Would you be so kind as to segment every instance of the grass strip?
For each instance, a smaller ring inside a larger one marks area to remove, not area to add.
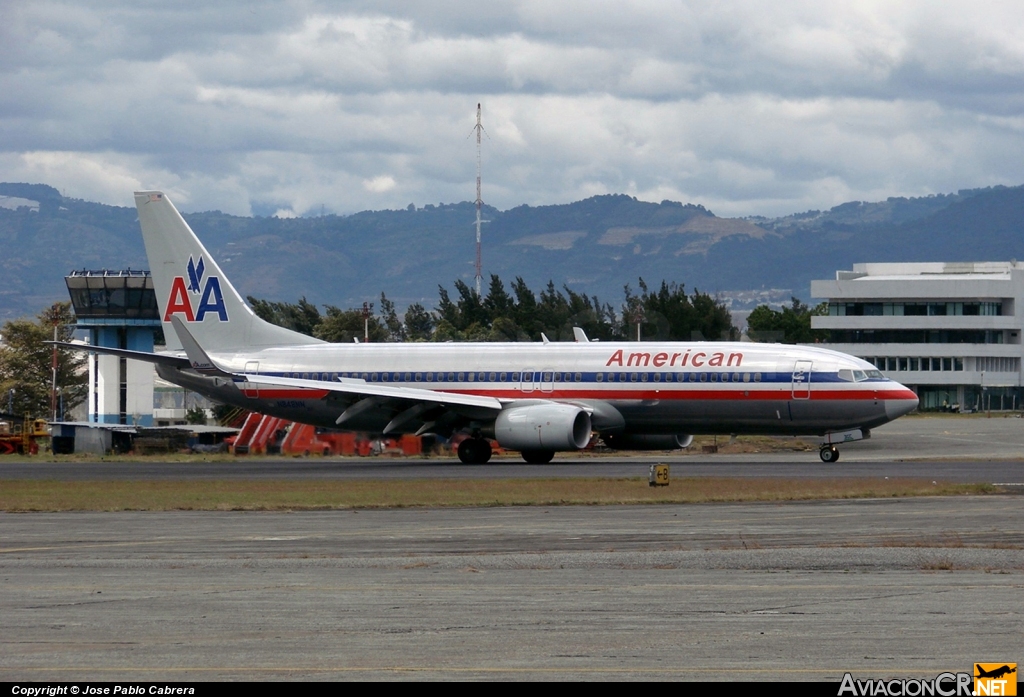
[[[7,480],[0,483],[0,510],[10,512],[51,511],[261,511],[537,505],[596,505],[779,501],[990,494],[998,491],[993,485],[938,482],[921,479],[847,478],[825,479],[772,479],[709,477],[673,479],[669,487],[650,487],[644,478],[593,478],[361,480],[265,481],[239,480],[105,480],[99,481]]]

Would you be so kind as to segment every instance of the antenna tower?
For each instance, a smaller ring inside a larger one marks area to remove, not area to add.
[[[475,204],[476,208],[476,249],[475,272],[475,287],[478,298],[481,294],[482,267],[481,254],[481,210],[482,206],[481,189],[481,136],[483,129],[481,118],[481,104],[478,102],[476,124],[474,128],[476,137],[477,153],[476,194]]]

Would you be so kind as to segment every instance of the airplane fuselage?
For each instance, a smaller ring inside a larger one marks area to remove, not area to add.
[[[916,407],[916,394],[881,375],[873,366],[851,356],[814,347],[732,342],[655,343],[589,343],[357,344],[326,344],[265,349],[253,352],[210,353],[220,366],[233,373],[331,382],[348,381],[494,397],[514,404],[545,400],[583,405],[591,412],[595,431],[658,434],[815,434],[876,427]],[[330,427],[350,403],[325,389],[273,386],[252,382],[193,376],[190,387],[224,401],[283,418]],[[379,433],[394,416],[388,409],[369,409],[346,422],[345,428]],[[180,384],[186,373],[164,376]],[[471,419],[471,408],[462,412]]]

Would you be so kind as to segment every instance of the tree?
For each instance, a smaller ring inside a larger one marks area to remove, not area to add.
[[[388,334],[387,341],[394,342],[401,342],[406,340],[407,332],[405,327],[397,315],[394,302],[386,298],[386,296],[382,291],[379,314],[383,321],[384,326]]]
[[[325,305],[326,314],[315,331],[316,338],[335,343],[343,342],[350,343],[357,337],[361,343],[364,339],[364,330],[368,327],[363,323],[368,323],[369,340],[373,343],[386,342],[388,338],[388,330],[377,317],[371,314],[367,321],[362,308],[355,308],[344,310],[332,305]]]
[[[323,320],[318,308],[303,297],[295,304],[262,300],[248,295],[247,300],[257,316],[264,320],[282,327],[308,335],[312,337]]]
[[[424,341],[429,340],[433,332],[436,323],[434,317],[419,303],[414,303],[408,307],[404,316],[404,321],[406,333],[406,339],[412,341]]]
[[[50,408],[53,377],[52,365],[53,347],[43,342],[54,340],[55,326],[57,340],[66,342],[72,340],[75,324],[69,302],[56,304],[40,313],[35,321],[24,319],[10,321],[5,324],[0,335],[0,410],[7,411],[9,406],[15,415],[28,414],[37,417],[53,415]],[[56,384],[59,391],[58,406],[63,402],[63,413],[58,414],[59,419],[66,419],[71,410],[84,400],[88,392],[88,376],[85,355],[76,351],[58,350]]]
[[[828,330],[812,330],[811,325],[811,316],[827,314],[827,303],[822,303],[812,309],[795,297],[791,297],[791,306],[776,311],[766,305],[759,306],[752,311],[747,321],[750,338],[772,341],[781,339],[782,343],[814,343],[827,340],[829,335]]]
[[[682,284],[662,282],[657,292],[652,292],[641,277],[639,283],[641,292],[639,296],[633,294],[628,284],[625,289],[626,300],[623,309],[627,337],[635,341],[637,324],[641,324],[641,339],[687,341],[695,339],[726,340],[733,338],[731,315],[723,303],[707,294],[695,290],[688,297]]]

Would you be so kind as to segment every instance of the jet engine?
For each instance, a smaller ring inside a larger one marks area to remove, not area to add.
[[[687,448],[693,441],[693,436],[684,434],[671,434],[667,435],[657,434],[608,434],[602,436],[607,446],[617,450],[635,450],[639,451],[650,450],[670,450]]]
[[[581,408],[566,404],[538,404],[507,409],[499,413],[494,425],[495,438],[503,448],[520,451],[565,451],[582,449],[589,443],[592,428],[590,415]]]

